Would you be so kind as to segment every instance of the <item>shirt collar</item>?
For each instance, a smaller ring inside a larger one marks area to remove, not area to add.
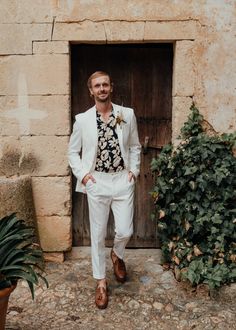
[[[112,108],[109,118],[109,119],[107,123],[108,125],[111,121],[111,120],[115,118],[115,115],[113,105]],[[103,122],[102,118],[101,120],[101,115],[97,110],[96,108],[96,116],[98,121],[102,121]]]

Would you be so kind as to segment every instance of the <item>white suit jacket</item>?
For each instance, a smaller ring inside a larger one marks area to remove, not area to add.
[[[98,139],[97,128],[96,108],[95,106],[84,112],[75,116],[76,120],[73,127],[73,131],[70,138],[68,153],[69,163],[73,173],[77,179],[76,191],[85,192],[85,188],[81,182],[85,175],[95,169],[97,154]],[[124,107],[113,104],[112,103],[115,117],[120,114],[125,122],[116,125],[117,133],[122,156],[125,164],[125,168],[130,171],[137,177],[140,169],[140,158],[141,146],[139,142],[136,120],[133,109]]]

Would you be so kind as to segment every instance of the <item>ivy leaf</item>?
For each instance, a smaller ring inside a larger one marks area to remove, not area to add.
[[[203,252],[199,249],[197,245],[194,245],[193,251],[195,256],[199,256],[203,254]]]

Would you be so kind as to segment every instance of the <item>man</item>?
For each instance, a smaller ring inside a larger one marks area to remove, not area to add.
[[[126,268],[123,260],[125,247],[133,232],[133,216],[134,184],[139,173],[140,163],[140,147],[135,116],[132,109],[116,105],[111,102],[111,95],[113,87],[110,77],[107,73],[99,71],[92,74],[88,80],[89,91],[95,102],[95,106],[83,113],[77,115],[69,145],[69,162],[73,172],[77,179],[76,191],[86,192],[88,198],[90,226],[93,276],[97,281],[95,300],[97,307],[101,309],[106,308],[108,303],[108,295],[105,268],[105,240],[110,207],[114,213],[115,229],[114,247],[111,251],[111,259],[113,263],[114,273],[118,281],[123,283],[126,279]]]

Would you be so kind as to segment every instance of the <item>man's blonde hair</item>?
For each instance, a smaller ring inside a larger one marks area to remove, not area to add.
[[[93,75],[92,73],[88,79],[87,84],[88,88],[91,88],[92,85],[91,84],[92,79],[93,79],[97,78],[101,76],[108,76],[111,84],[112,84],[111,78],[109,74],[103,71],[97,71],[93,73]]]

